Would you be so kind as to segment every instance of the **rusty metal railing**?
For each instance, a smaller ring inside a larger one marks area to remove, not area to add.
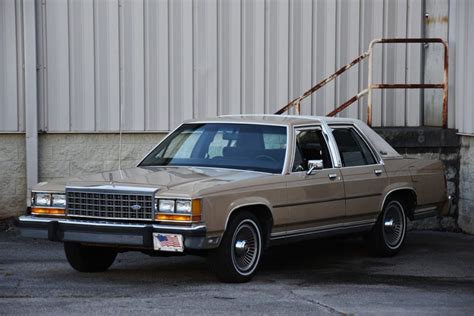
[[[389,39],[376,39],[370,42],[368,50],[348,64],[340,68],[334,73],[308,90],[301,96],[291,101],[274,114],[281,114],[295,107],[298,114],[300,113],[301,101],[308,97],[331,81],[335,79],[343,73],[366,58],[369,57],[368,68],[368,83],[367,88],[351,98],[326,115],[327,116],[333,116],[342,111],[358,100],[363,96],[368,95],[367,118],[367,123],[370,127],[372,123],[372,93],[374,89],[443,89],[442,124],[443,129],[447,127],[448,101],[448,45],[442,38],[393,38]],[[444,47],[444,72],[443,83],[435,84],[414,83],[406,84],[394,83],[396,84],[373,83],[372,69],[373,67],[373,48],[375,44],[383,44],[385,43],[441,43]]]

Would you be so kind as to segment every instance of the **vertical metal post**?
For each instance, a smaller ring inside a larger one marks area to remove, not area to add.
[[[442,119],[442,127],[447,129],[448,125],[448,104],[447,106],[448,100],[448,83],[449,63],[448,48],[447,44],[443,42],[444,48],[444,82],[443,93],[444,91],[443,98]]]
[[[36,39],[36,29],[35,6],[35,0],[23,0],[23,38],[24,56],[23,60],[24,82],[25,120],[26,142],[26,165],[27,187],[27,205],[31,204],[31,189],[38,181],[38,144],[37,113],[37,80]]]
[[[367,122],[368,126],[372,126],[372,85],[373,77],[372,79],[373,73],[372,75],[373,59],[373,46],[377,40],[372,40],[369,45],[368,55],[368,89],[368,95],[367,116]]]

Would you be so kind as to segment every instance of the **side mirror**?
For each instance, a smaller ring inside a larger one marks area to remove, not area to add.
[[[323,160],[309,160],[308,163],[308,168],[307,175],[311,175],[312,174],[314,170],[318,170],[323,169]]]

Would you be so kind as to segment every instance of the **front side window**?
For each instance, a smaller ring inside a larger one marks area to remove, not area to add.
[[[308,160],[323,160],[323,164],[324,168],[332,168],[332,163],[330,157],[329,151],[325,141],[322,133],[320,129],[303,129],[295,131],[296,135],[295,157],[292,170],[293,172],[306,171],[308,170]]]
[[[349,127],[344,127],[342,128],[338,127],[333,130],[333,135],[336,141],[339,151],[343,166],[344,167],[358,166],[374,164],[377,163],[373,155],[367,145],[354,129]]]
[[[287,135],[287,127],[265,125],[221,123],[200,123],[198,124],[184,124],[155,148],[143,161],[139,166],[197,166],[261,171],[275,173],[282,173],[286,153]]]

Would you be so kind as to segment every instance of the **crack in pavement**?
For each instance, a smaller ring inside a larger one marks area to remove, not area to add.
[[[291,293],[298,298],[310,303],[318,306],[322,308],[327,312],[332,314],[343,315],[348,315],[348,313],[347,313],[340,311],[329,305],[324,304],[316,300],[311,299],[299,294],[295,293],[295,291],[294,290],[290,290]]]

